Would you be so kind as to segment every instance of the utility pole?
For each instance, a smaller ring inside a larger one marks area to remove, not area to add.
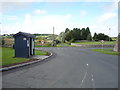
[[[111,28],[109,28],[109,42],[110,40],[110,32]]]
[[[53,47],[54,45],[54,26],[53,28]]]
[[[53,41],[54,39],[54,26],[53,28]]]
[[[0,23],[0,36],[1,34],[1,28],[2,26],[0,21]]]

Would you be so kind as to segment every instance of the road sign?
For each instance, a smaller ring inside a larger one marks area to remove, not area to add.
[[[99,41],[102,43],[104,43],[104,40]]]
[[[100,40],[100,41],[102,44],[102,49],[103,51],[103,46],[104,40]]]
[[[41,44],[44,44],[44,40],[41,40]]]

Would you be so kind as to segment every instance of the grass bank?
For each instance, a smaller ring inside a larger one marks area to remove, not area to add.
[[[116,52],[112,50],[114,49],[92,49],[92,51],[93,51],[105,54],[114,55],[120,55],[120,52]]]
[[[0,66],[4,66],[18,63],[24,62],[30,60],[29,58],[18,58],[14,57],[14,49],[10,48],[2,48],[2,65],[0,65]],[[39,51],[35,50],[35,55],[45,55],[48,53],[44,51]]]

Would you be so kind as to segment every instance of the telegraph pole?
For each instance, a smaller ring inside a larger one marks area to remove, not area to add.
[[[54,39],[54,26],[53,28],[53,41]]]
[[[53,28],[53,47],[54,45],[54,26]]]
[[[109,42],[110,40],[110,32],[111,28],[109,28]]]

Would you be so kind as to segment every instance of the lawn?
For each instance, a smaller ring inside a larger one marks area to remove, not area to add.
[[[24,62],[30,60],[29,58],[15,58],[14,55],[14,49],[10,48],[2,48],[2,66],[4,66],[12,64]],[[35,54],[36,55],[46,55],[47,53],[48,52],[42,51],[37,51],[36,49]],[[0,64],[0,66],[1,66],[1,65]]]
[[[75,44],[76,44],[89,45],[87,44],[92,45],[98,45],[102,44],[100,41],[90,41],[92,42],[88,41],[82,41],[80,42],[75,42]],[[115,45],[116,41],[105,41],[103,44],[106,45]]]
[[[113,49],[92,49],[92,51],[93,51],[105,54],[114,55],[120,55],[120,52],[114,52]]]
[[[35,47],[53,47],[49,45],[42,45],[44,46],[40,45],[36,45]]]

